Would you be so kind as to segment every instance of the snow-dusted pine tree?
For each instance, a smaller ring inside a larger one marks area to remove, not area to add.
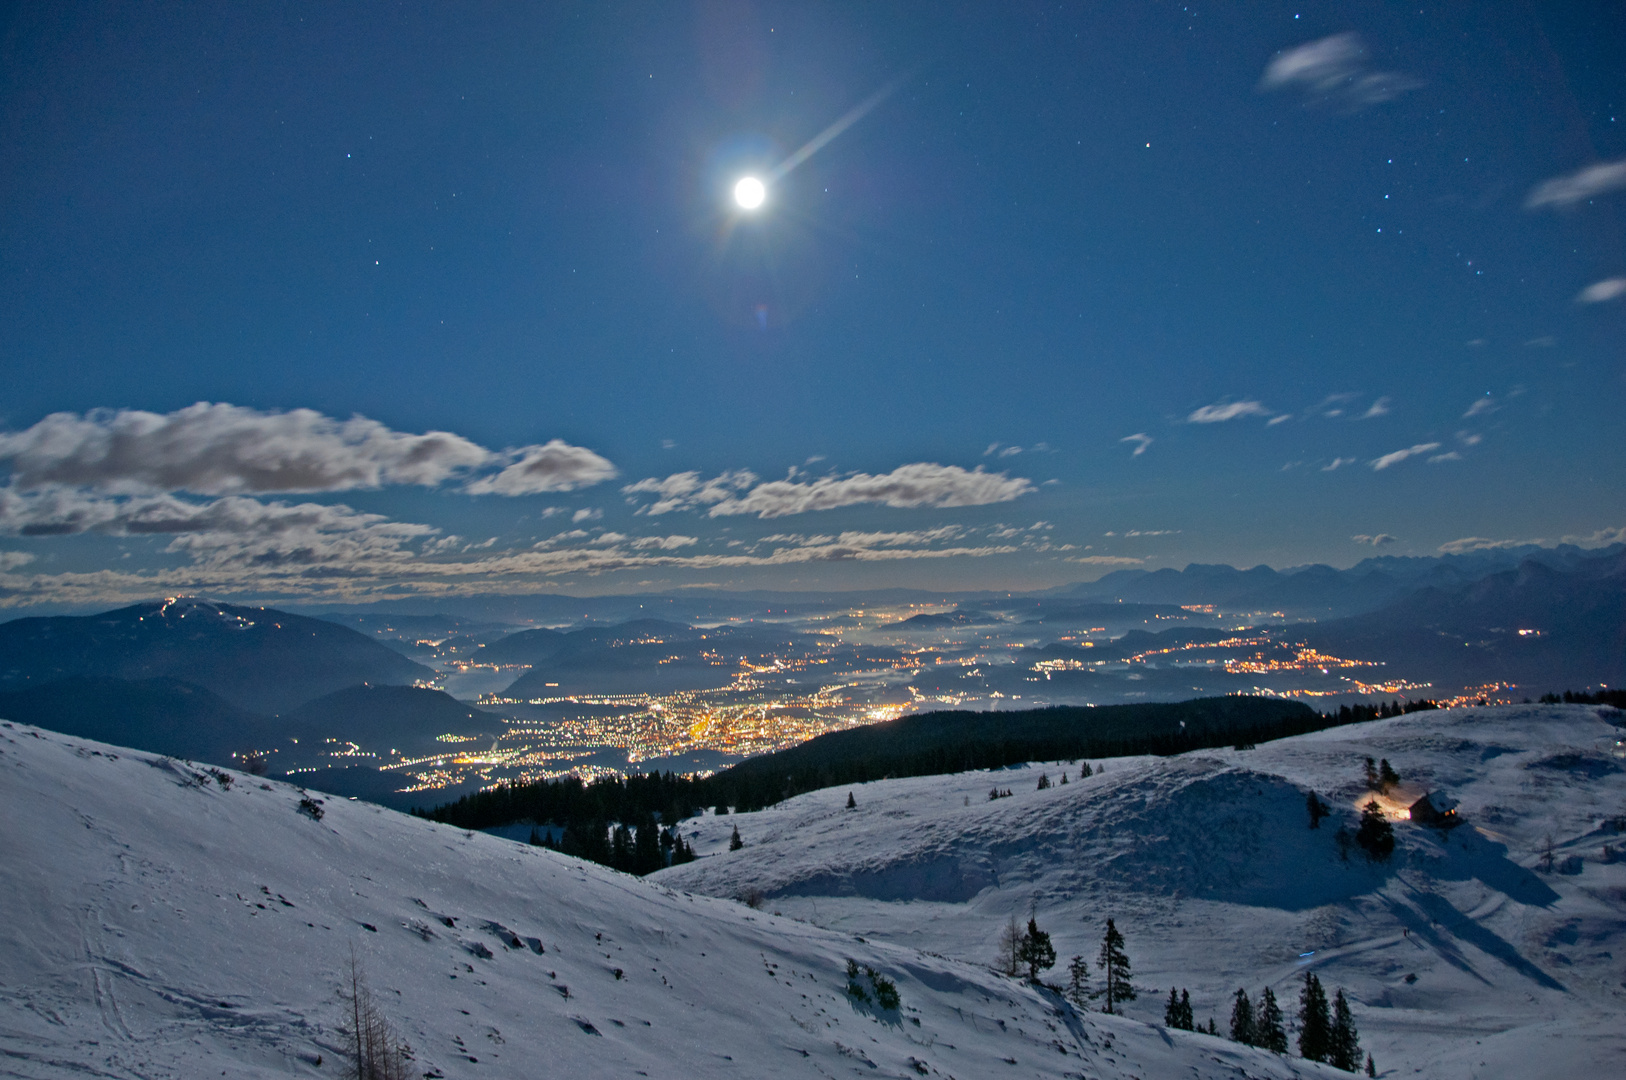
[[[1332,1023],[1329,1042],[1329,1052],[1326,1061],[1336,1067],[1349,1072],[1356,1072],[1361,1066],[1361,1054],[1357,1031],[1349,1005],[1341,988],[1336,991],[1332,1007]]]
[[[1288,1042],[1283,1023],[1283,1014],[1271,988],[1266,987],[1263,991],[1254,1011],[1255,1045],[1276,1053],[1286,1053],[1288,1049]]]
[[[1099,954],[1098,963],[1106,981],[1104,1013],[1115,1013],[1118,1002],[1134,1000],[1138,995],[1131,978],[1131,965],[1125,949],[1125,939],[1115,926],[1114,920],[1109,918]]]
[[[1037,982],[1040,971],[1053,967],[1056,959],[1056,953],[1048,933],[1038,928],[1035,918],[1031,917],[1019,947],[1018,954],[1018,962],[1027,968],[1030,981]]]
[[[1234,995],[1230,1026],[1230,1036],[1232,1040],[1250,1046],[1256,1045],[1256,1037],[1252,1004],[1246,989],[1239,988]]]
[[[1071,958],[1068,967],[1069,979],[1067,997],[1077,1008],[1084,1008],[1088,999],[1087,978],[1088,968],[1087,961],[1080,955],[1076,955]]]
[[[1299,1023],[1300,1031],[1298,1041],[1299,1053],[1306,1059],[1322,1062],[1327,1061],[1331,1045],[1331,1022],[1327,999],[1317,976],[1313,973],[1306,973],[1305,980],[1300,999]]]

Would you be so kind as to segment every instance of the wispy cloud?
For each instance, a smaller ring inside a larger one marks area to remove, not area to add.
[[[1380,547],[1397,542],[1397,538],[1391,534],[1381,533],[1374,535],[1359,534],[1351,537],[1352,541],[1358,544]]]
[[[1056,452],[1045,442],[1038,442],[1027,448],[1014,444],[1008,445],[996,441],[986,448],[982,456],[987,457],[996,455],[1000,458],[1012,457],[1026,452],[1035,453],[1051,453]],[[816,458],[810,460],[822,460],[822,458]]]
[[[493,464],[510,463],[498,476],[470,483],[468,490],[515,494],[572,490],[614,476],[614,466],[591,451],[557,441],[498,454],[450,432],[403,433],[360,415],[341,421],[311,410],[265,411],[222,403],[200,403],[166,414],[134,410],[94,410],[84,414],[54,413],[22,431],[0,434],[0,462],[9,467],[12,487],[26,491],[49,485],[70,485],[116,494],[183,492],[210,496],[267,493],[332,492],[400,485],[434,487]]]
[[[695,471],[661,478],[649,478],[622,488],[634,503],[641,496],[656,495],[655,500],[640,507],[638,512],[653,515],[706,506],[708,517],[754,515],[764,519],[863,504],[877,504],[895,508],[943,508],[993,504],[1011,501],[1037,490],[1029,479],[932,463],[912,463],[878,475],[859,473],[802,480],[794,469],[786,480],[762,482],[747,470],[730,471],[705,481]]]
[[[1127,568],[1143,565],[1146,559],[1123,556],[1087,555],[1065,557],[1064,561],[1081,565],[1102,567]]]
[[[1583,289],[1576,297],[1576,302],[1587,304],[1601,303],[1616,299],[1626,294],[1626,277],[1616,277],[1599,281]]]
[[[1474,400],[1466,411],[1462,414],[1464,419],[1482,415],[1494,411],[1497,407],[1493,397],[1488,394]]]
[[[1545,538],[1509,539],[1494,539],[1479,537],[1466,537],[1441,544],[1438,550],[1447,554],[1462,554],[1480,551],[1502,550],[1526,547],[1552,547],[1556,544],[1564,544],[1587,548],[1605,547],[1626,542],[1626,526],[1596,530],[1592,534],[1576,535],[1565,535],[1556,542]]]
[[[1392,401],[1389,397],[1380,397],[1374,401],[1360,419],[1371,419],[1390,414]]]
[[[1268,416],[1272,412],[1258,401],[1245,400],[1234,402],[1221,402],[1199,408],[1188,415],[1187,422],[1197,424],[1215,423],[1253,416]]]
[[[9,572],[35,561],[37,557],[30,553],[18,551],[0,551],[0,573]]]
[[[1438,550],[1446,554],[1464,554],[1479,551],[1498,550],[1525,546],[1533,541],[1515,540],[1496,540],[1479,537],[1466,537],[1444,543],[1439,546]]]
[[[1526,208],[1534,209],[1546,206],[1568,208],[1601,195],[1626,187],[1626,158],[1617,161],[1594,164],[1567,175],[1551,178],[1535,186],[1526,199]]]
[[[1276,55],[1267,66],[1260,82],[1260,90],[1295,88],[1304,93],[1308,104],[1326,104],[1352,112],[1394,100],[1404,93],[1422,87],[1421,81],[1396,72],[1372,70],[1368,65],[1366,48],[1357,34],[1346,32],[1284,50]]]
[[[1372,461],[1372,468],[1376,471],[1381,471],[1415,456],[1427,454],[1439,449],[1441,444],[1437,442],[1430,442],[1412,446],[1383,455]]]
[[[578,524],[587,521],[592,521],[601,520],[603,516],[602,509],[596,508],[583,508],[574,512],[572,516],[572,522]]]
[[[1587,535],[1565,535],[1560,542],[1585,547],[1595,547],[1606,546],[1618,543],[1626,543],[1626,526],[1615,528],[1601,529]]]
[[[1321,471],[1334,471],[1342,467],[1355,464],[1357,459],[1350,457],[1335,457],[1331,462],[1322,467]]]
[[[1462,456],[1460,452],[1453,450],[1428,457],[1428,463],[1435,464],[1452,461],[1462,460]]]
[[[1132,456],[1139,456],[1145,453],[1147,448],[1156,440],[1144,433],[1137,433],[1123,437],[1119,442],[1136,444]]]

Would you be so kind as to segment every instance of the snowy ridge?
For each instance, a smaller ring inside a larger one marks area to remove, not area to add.
[[[0,1074],[23,1076],[340,1076],[339,990],[353,946],[385,1014],[412,1047],[412,1074],[430,1078],[524,1076],[778,1077],[801,1076],[1277,1077],[1338,1075],[1322,1067],[1127,1019],[1074,1013],[1053,996],[963,963],[706,898],[481,834],[470,834],[332,797],[304,813],[298,788],[232,773],[229,788],[199,766],[0,722]],[[849,957],[896,980],[903,1006],[892,1014],[857,1006],[843,993]]]
[[[1419,713],[1285,739],[1247,751],[1199,751],[1177,757],[1109,759],[1104,772],[1080,781],[1076,764],[1050,763],[978,773],[892,780],[853,787],[857,807],[846,810],[847,788],[810,793],[759,813],[702,818],[690,825],[701,860],[655,874],[655,880],[721,897],[764,893],[769,908],[828,927],[984,964],[992,962],[999,926],[1033,910],[1061,956],[1095,957],[1102,921],[1111,915],[1127,936],[1143,993],[1128,1015],[1157,1022],[1169,986],[1189,987],[1199,1023],[1212,1015],[1224,1028],[1235,988],[1272,986],[1291,1014],[1305,969],[1350,993],[1363,1040],[1384,1074],[1462,1077],[1582,1075],[1626,1053],[1626,735],[1616,710],[1582,706],[1507,706]],[[1345,862],[1334,839],[1340,822],[1354,827],[1359,806],[1372,798],[1362,779],[1366,755],[1391,761],[1404,783],[1386,798],[1399,846],[1389,863],[1370,864],[1357,847]],[[1403,820],[1409,802],[1436,788],[1459,800],[1463,824],[1447,833]],[[1319,830],[1309,830],[1305,798],[1313,789],[1335,809]],[[726,840],[737,826],[747,847],[727,853]],[[991,788],[1010,789],[1014,797],[989,801]],[[1054,786],[1036,790],[1041,771]]]

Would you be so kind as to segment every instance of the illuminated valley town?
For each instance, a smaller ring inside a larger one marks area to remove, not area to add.
[[[1322,711],[1342,703],[1436,699],[1443,703],[1518,700],[1511,682],[1452,687],[1389,675],[1385,661],[1332,654],[1298,640],[1307,623],[1285,624],[1278,613],[1224,614],[1205,604],[1147,612],[1143,604],[1105,613],[1010,609],[966,611],[916,605],[728,618],[713,626],[647,621],[575,630],[582,645],[531,663],[515,660],[526,635],[518,626],[490,635],[459,633],[421,637],[379,615],[363,629],[435,669],[435,678],[420,683],[468,702],[486,719],[468,730],[442,732],[430,745],[385,748],[329,738],[317,756],[287,754],[295,776],[356,764],[384,769],[408,792],[446,792],[573,775],[586,781],[648,770],[704,775],[752,755],[783,749],[831,731],[885,721],[913,712],[950,709],[990,710],[1168,700],[1205,695],[1252,694],[1299,699]],[[551,649],[570,633],[539,629]]]

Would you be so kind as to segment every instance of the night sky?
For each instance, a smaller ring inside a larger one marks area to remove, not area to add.
[[[1619,4],[749,3],[10,5],[0,48],[0,603],[17,610],[103,605],[180,592],[308,603],[459,594],[735,588],[1043,588],[1127,567],[1331,563],[1532,542],[1600,545],[1626,536],[1626,9]],[[742,210],[732,188],[745,175],[767,182],[763,206]]]

